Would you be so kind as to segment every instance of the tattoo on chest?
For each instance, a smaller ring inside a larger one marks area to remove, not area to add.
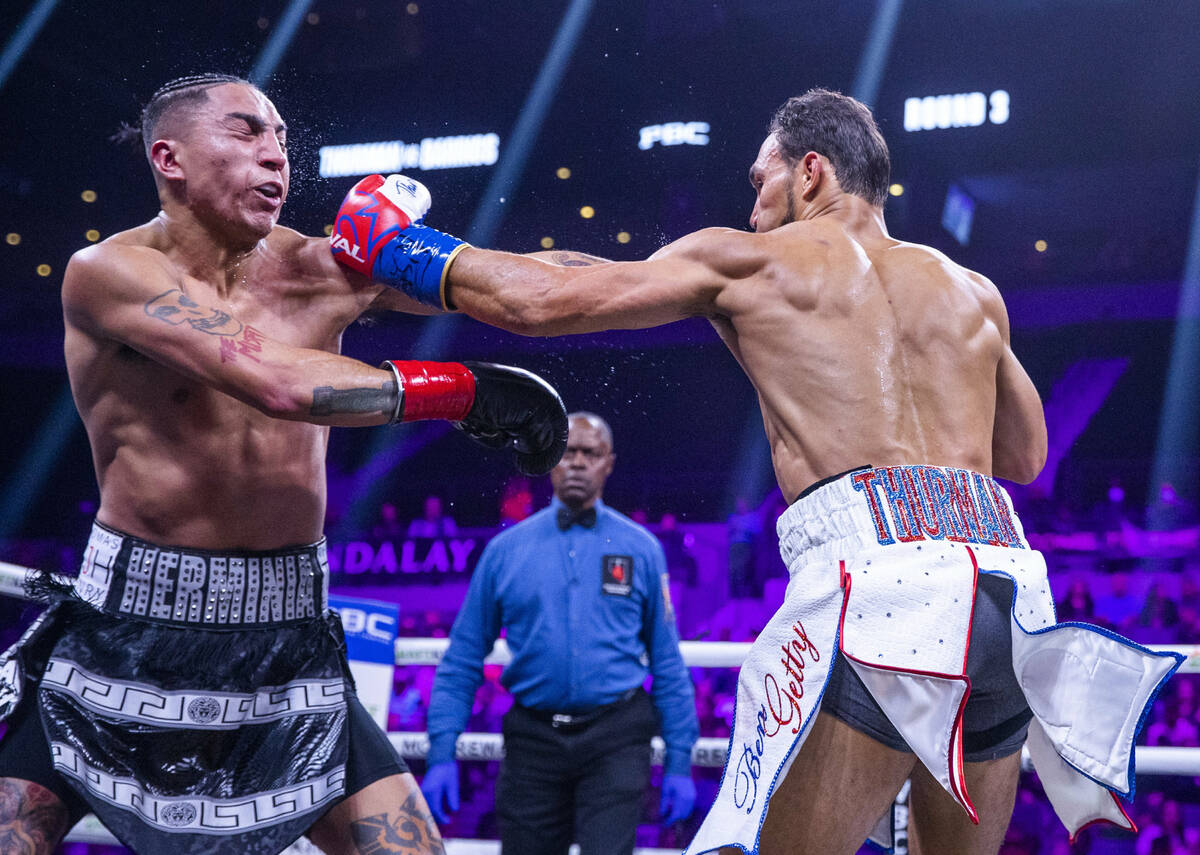
[[[382,813],[351,822],[350,827],[357,852],[361,855],[382,855],[386,853],[420,853],[424,855],[445,855],[445,848],[432,818],[413,794],[396,812]]]
[[[233,336],[242,331],[242,324],[223,311],[209,306],[201,306],[180,289],[172,289],[147,302],[143,307],[147,315],[169,324],[177,326],[185,323],[197,330],[209,334],[223,336]]]
[[[317,387],[313,389],[313,402],[309,413],[315,416],[363,413],[380,413],[389,417],[395,412],[398,390],[395,380],[388,380],[377,389],[367,388],[337,389],[330,386]]]

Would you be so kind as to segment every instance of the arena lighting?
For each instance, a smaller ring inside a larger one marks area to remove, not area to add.
[[[707,145],[709,141],[710,124],[706,122],[693,121],[689,122],[671,122],[646,126],[639,130],[638,149],[649,150],[657,143],[663,146],[690,145]]]
[[[941,220],[941,224],[956,240],[962,246],[968,245],[975,211],[975,200],[956,184],[952,184],[948,187]]]
[[[553,238],[549,236],[545,236],[540,239],[540,244],[543,249],[550,249],[554,247],[555,242]]]
[[[1011,99],[1007,90],[998,89],[989,95],[979,92],[906,98],[904,104],[904,127],[906,131],[913,132],[952,128],[977,127],[989,122],[993,124],[1005,124],[1010,116]]]
[[[593,6],[593,0],[571,0],[525,101],[500,159],[465,236],[466,241],[476,246],[489,246],[503,217],[505,200],[517,189],[530,152]],[[343,521],[343,530],[358,525],[377,504],[389,482],[387,474],[409,456],[449,432],[446,423],[434,422],[432,427],[421,434],[409,425],[409,430],[400,434],[389,428],[377,428],[366,453],[367,463],[353,474],[352,501]],[[444,358],[443,353],[461,322],[456,315],[426,320],[419,338],[409,350],[409,358],[420,359]]]
[[[21,234],[14,232],[10,232],[5,236],[6,243],[11,246],[19,245],[21,241]]]
[[[873,107],[892,44],[898,20],[902,10],[903,0],[880,0],[859,64],[851,91],[852,96],[868,105]]]
[[[0,89],[5,82],[57,5],[57,0],[38,0],[12,36],[0,56]]]
[[[1195,459],[1197,451],[1197,432],[1200,427],[1200,396],[1197,392],[1197,385],[1200,381],[1200,180],[1198,180],[1185,265],[1181,281],[1179,302],[1151,481],[1152,495],[1156,496],[1163,484],[1170,483],[1179,489],[1195,482],[1195,471],[1188,472],[1188,461]],[[1170,510],[1160,502],[1151,500],[1149,527],[1155,530],[1165,528]]]
[[[899,183],[894,183],[889,186],[888,191],[891,196],[895,197],[899,197],[903,195],[905,191],[905,189],[903,185]]]
[[[1040,253],[1044,253],[1048,248],[1048,243],[1044,240],[1040,239],[1035,242],[1034,247],[1036,252]]]
[[[81,426],[69,386],[65,382],[47,417],[34,436],[34,440],[9,478],[0,497],[0,540],[6,540],[17,534],[27,515],[31,511],[60,458],[62,451],[77,426]]]
[[[581,207],[579,212],[581,217],[585,219],[591,219],[595,214],[595,210],[591,205],[586,205]]]
[[[630,242],[631,236],[629,232],[625,231],[621,231],[617,233],[616,238],[617,242],[621,244],[626,244]]]
[[[312,0],[291,0],[284,12],[278,25],[271,34],[249,75],[249,80],[260,89],[265,90],[277,66],[293,39],[308,11]]]
[[[50,265],[44,263],[38,265],[36,269],[37,275],[41,277],[48,277],[52,271]]]
[[[486,189],[466,236],[467,241],[476,246],[489,246],[503,217],[503,200],[515,193],[532,147],[592,8],[593,0],[571,0],[531,89],[524,103],[508,142],[505,154]]]
[[[381,173],[406,172],[414,169],[429,170],[493,165],[499,158],[500,137],[494,133],[425,138],[418,143],[392,141],[326,146],[319,149],[319,175],[326,178]]]
[[[93,190],[87,189],[81,192],[81,199],[86,203],[91,203],[95,202],[97,198],[97,193]]]
[[[748,409],[742,431],[742,440],[737,452],[738,464],[734,471],[740,474],[731,481],[725,504],[731,512],[736,510],[739,496],[754,501],[760,499],[773,483],[773,471],[770,448],[766,436],[759,407],[755,406]],[[863,47],[850,94],[867,105],[874,104],[894,39],[896,29],[903,6],[903,0],[878,0],[875,13]]]
[[[571,170],[566,167],[559,167],[556,171],[556,176],[560,179],[565,180],[571,178]]]

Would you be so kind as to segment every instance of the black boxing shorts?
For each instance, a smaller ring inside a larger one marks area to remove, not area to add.
[[[140,853],[277,853],[302,834],[334,803],[378,779],[409,770],[354,697],[339,620],[326,608],[328,571],[324,542],[266,552],[215,552],[159,546],[95,525],[80,573],[69,592],[60,592],[39,626],[22,640],[22,649],[5,654],[0,710],[12,714],[12,728],[0,743],[0,775],[30,779],[62,795],[64,780],[76,797],[63,798],[73,819],[78,817],[80,799],[127,846]],[[53,772],[36,769],[32,761],[40,752]],[[30,727],[30,718],[40,718],[40,728]],[[14,680],[13,662],[22,673]]]

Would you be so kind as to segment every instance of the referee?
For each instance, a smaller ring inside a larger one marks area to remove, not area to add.
[[[434,814],[443,824],[459,804],[455,741],[465,728],[482,675],[483,660],[503,629],[513,657],[500,679],[516,701],[502,723],[506,754],[495,790],[503,853],[510,855],[564,855],[575,841],[584,855],[632,853],[650,768],[650,738],[660,731],[667,746],[660,812],[664,825],[687,818],[695,803],[695,787],[690,774],[690,752],[699,732],[690,678],[679,652],[663,549],[650,532],[603,504],[600,497],[615,460],[610,427],[596,414],[572,413],[567,451],[550,475],[555,495],[550,506],[494,538],[485,548],[451,633],[449,647],[437,670],[428,713],[429,768],[421,786]],[[649,674],[653,677],[653,699],[641,688]]]

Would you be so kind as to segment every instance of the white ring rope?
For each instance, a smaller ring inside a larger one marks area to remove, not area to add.
[[[1136,750],[1136,769],[1143,774],[1200,776],[1200,748],[1138,746]],[[689,667],[724,668],[740,667],[751,646],[749,642],[715,642],[683,641],[679,646],[685,663]],[[398,638],[395,643],[395,660],[397,665],[437,665],[450,643],[447,638]],[[464,733],[459,737],[456,756],[463,760],[500,760],[503,756],[503,742],[501,734],[483,733]],[[27,599],[24,587],[26,579],[39,571],[0,561],[0,594]],[[692,761],[695,766],[719,767],[724,765],[729,739],[701,738],[694,747]],[[407,759],[424,759],[428,750],[427,734],[416,732],[391,732],[389,737],[401,755]],[[1200,673],[1200,644],[1194,645],[1148,645],[1152,650],[1180,653],[1188,657],[1180,673]],[[499,639],[485,661],[490,664],[507,664],[512,660],[506,641]],[[663,760],[663,742],[656,736],[652,742],[654,763],[661,766]],[[1027,754],[1023,756],[1023,768],[1030,768]]]
[[[1200,777],[1200,747],[1173,747],[1135,746],[1136,771],[1141,774],[1178,775],[1188,777]],[[462,733],[458,740],[456,750],[457,759],[467,761],[499,761],[504,757],[503,736],[496,733]],[[725,738],[699,738],[692,750],[692,765],[702,767],[724,767],[729,740]],[[425,732],[389,732],[388,736],[393,745],[404,759],[423,759],[428,752],[429,740]],[[663,765],[666,748],[663,740],[656,736],[651,740],[653,765]],[[1022,750],[1022,767],[1026,772],[1033,769],[1028,753]]]
[[[680,648],[685,664],[690,667],[720,668],[740,666],[750,650],[751,642],[719,642],[681,641]],[[449,643],[447,638],[398,638],[395,643],[395,664],[407,666],[416,665],[438,665]],[[0,562],[0,594],[28,600],[25,590],[26,580],[40,571],[6,562]],[[1176,652],[1188,657],[1177,673],[1200,673],[1200,644],[1184,645],[1144,645],[1149,649],[1161,652]],[[500,638],[484,661],[488,664],[508,664],[511,660],[511,654],[505,641]],[[56,575],[56,580],[70,585],[72,577]]]
[[[94,815],[88,813],[70,832],[66,838],[66,842],[118,846],[122,844],[99,821]],[[444,839],[446,855],[500,855],[500,842],[495,840]],[[302,837],[280,855],[323,855],[322,850],[318,849],[306,839]],[[680,855],[680,849],[639,848],[634,850],[635,855]],[[573,844],[568,855],[579,855],[579,847]]]

